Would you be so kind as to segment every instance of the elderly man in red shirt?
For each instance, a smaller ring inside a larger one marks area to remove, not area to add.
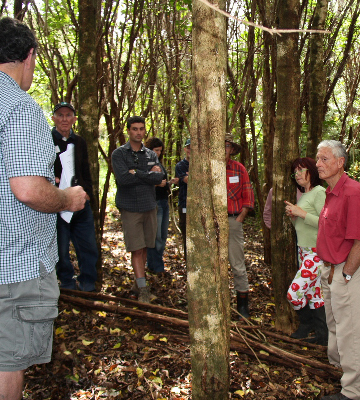
[[[244,257],[244,247],[243,222],[249,210],[254,208],[254,195],[247,171],[243,165],[239,162],[232,160],[229,156],[238,154],[240,151],[240,146],[233,141],[233,135],[228,133],[225,137],[226,165],[227,185],[228,220],[229,222],[229,242],[228,246],[229,256],[229,260],[234,276],[234,288],[237,293],[237,310],[242,317],[249,318],[248,297],[249,286]]]
[[[347,159],[346,149],[340,142],[332,140],[326,140],[319,143],[317,157],[317,166],[320,178],[325,180],[329,186],[326,191],[326,201],[319,217],[319,227],[316,247],[319,255],[325,264],[321,279],[324,298],[327,323],[329,331],[328,352],[328,357],[331,364],[341,367],[343,371],[343,375],[341,379],[342,392],[322,397],[322,400],[360,400],[360,320],[359,316],[360,302],[360,209],[360,183],[350,179],[344,171]]]

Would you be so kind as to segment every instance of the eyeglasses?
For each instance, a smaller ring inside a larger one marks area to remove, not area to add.
[[[302,168],[304,169],[301,169],[297,171],[296,171],[292,174],[291,175],[292,178],[294,178],[298,175],[302,174],[303,172],[309,170],[306,168]]]
[[[134,163],[137,165],[139,162],[138,156],[136,152],[132,151],[132,153],[131,153],[134,159]]]

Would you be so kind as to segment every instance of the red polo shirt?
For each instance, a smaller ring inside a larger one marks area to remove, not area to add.
[[[333,190],[328,187],[326,191],[326,197],[325,204],[319,216],[319,227],[316,246],[318,254],[322,260],[335,264],[343,263],[346,260],[355,240],[360,240],[360,183],[351,179],[344,173],[339,180]]]
[[[233,214],[240,214],[243,207],[254,208],[254,195],[251,183],[247,172],[244,166],[239,162],[229,159],[229,160],[226,166],[227,184],[227,191],[228,213]]]

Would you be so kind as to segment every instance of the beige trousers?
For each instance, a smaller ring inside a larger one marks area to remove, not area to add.
[[[336,366],[341,366],[343,373],[341,380],[342,389],[341,393],[352,400],[360,400],[360,267],[353,276],[350,282],[346,283],[342,274],[343,267],[345,263],[335,265],[332,281],[329,285],[328,278],[332,267],[321,266],[321,281],[325,306],[326,318],[329,331],[328,354],[329,362]]]
[[[247,273],[245,264],[244,249],[244,243],[243,224],[236,221],[236,217],[228,217],[229,225],[229,233],[228,252],[229,260],[232,270],[234,278],[234,290],[241,292],[247,292],[249,288]]]

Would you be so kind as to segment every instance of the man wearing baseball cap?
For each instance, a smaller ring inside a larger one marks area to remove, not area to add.
[[[52,118],[56,126],[51,130],[55,146],[56,158],[54,166],[55,176],[62,187],[65,180],[70,186],[78,185],[82,186],[88,196],[84,209],[67,216],[59,213],[57,217],[57,235],[59,259],[56,269],[61,288],[76,290],[77,288],[83,291],[95,291],[95,284],[97,277],[96,267],[98,255],[93,216],[90,204],[92,196],[92,182],[90,172],[86,142],[83,138],[75,134],[72,128],[77,119],[74,106],[66,102],[61,102],[55,106]],[[74,268],[70,260],[69,251],[70,239],[74,245],[77,256],[80,273],[74,280]],[[65,176],[69,164],[71,176]]]

